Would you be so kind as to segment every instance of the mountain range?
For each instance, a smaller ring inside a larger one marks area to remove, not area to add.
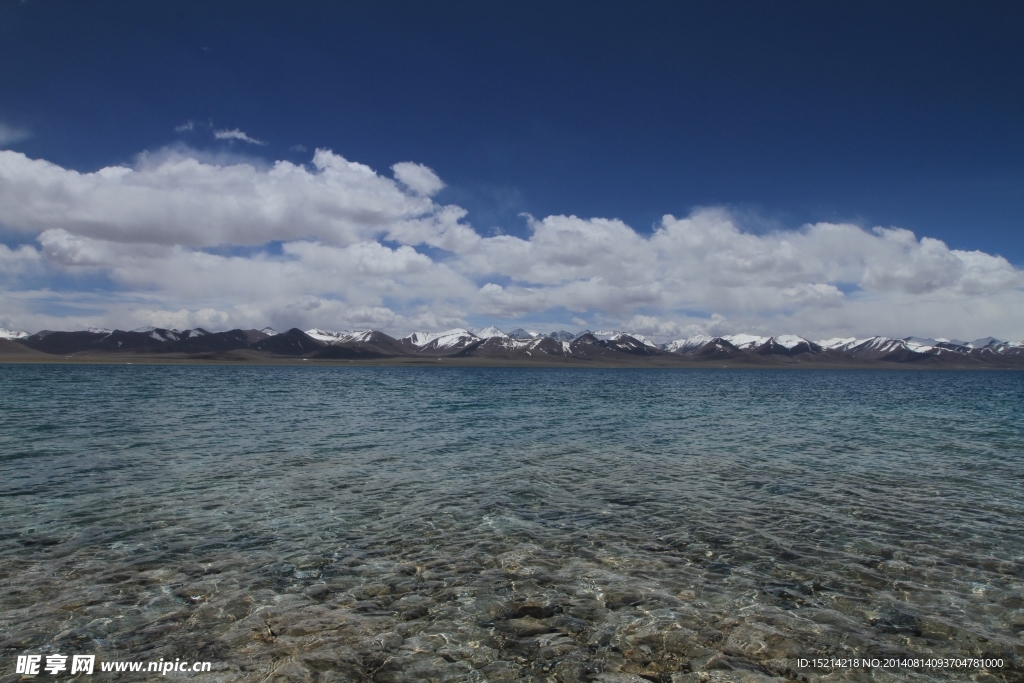
[[[81,359],[124,355],[223,360],[315,359],[320,360],[375,360],[456,359],[484,363],[571,363],[577,361],[615,365],[668,365],[706,363],[745,365],[776,365],[799,364],[880,366],[893,364],[946,367],[1024,367],[1024,342],[1010,342],[989,337],[969,342],[945,339],[872,337],[811,340],[795,335],[763,336],[744,334],[717,336],[697,335],[660,345],[639,334],[620,331],[557,331],[545,334],[519,329],[506,333],[493,326],[477,330],[458,328],[436,333],[417,332],[398,339],[376,330],[357,331],[301,330],[296,327],[280,334],[271,328],[212,332],[200,328],[183,330],[148,327],[128,331],[93,328],[80,331],[44,331],[33,334],[0,329],[0,357],[16,357],[26,360],[48,356]]]

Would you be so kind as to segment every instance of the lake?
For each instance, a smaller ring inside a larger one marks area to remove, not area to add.
[[[1022,680],[1024,665],[1024,372],[455,368],[0,365],[0,681],[13,680],[17,655],[91,654],[104,661],[209,661],[211,672],[167,675],[217,681],[757,681],[802,677],[807,680]],[[126,672],[120,680],[153,680]]]

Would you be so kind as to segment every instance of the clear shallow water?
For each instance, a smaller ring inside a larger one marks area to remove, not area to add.
[[[1024,643],[1024,373],[208,367],[0,365],[0,682],[12,677],[14,657],[24,652],[97,654],[99,660],[212,660],[215,670],[196,679],[252,681],[634,681],[763,680],[774,677],[832,680],[1021,680]],[[797,668],[796,657],[1003,657],[1003,669],[833,671]]]

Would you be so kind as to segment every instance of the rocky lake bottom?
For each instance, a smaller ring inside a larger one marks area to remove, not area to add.
[[[626,683],[712,681],[1022,681],[1024,670],[1024,373],[859,371],[459,369],[0,365],[0,683],[21,680],[14,664],[20,654],[91,654],[102,661],[210,661],[210,672],[164,675],[200,681],[370,681],[379,682],[534,681]],[[41,675],[36,680],[153,680],[153,675],[98,673]],[[867,658],[880,665],[813,662]]]

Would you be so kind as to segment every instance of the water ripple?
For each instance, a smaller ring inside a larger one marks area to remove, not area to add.
[[[1002,670],[845,672],[850,680],[1021,680],[1024,621],[1024,377],[1022,373],[210,367],[0,365],[0,652],[6,667],[22,651],[92,653],[103,659],[206,658],[216,663],[209,680],[537,681],[760,680],[822,674],[795,670],[795,657],[983,656],[1004,658]]]

